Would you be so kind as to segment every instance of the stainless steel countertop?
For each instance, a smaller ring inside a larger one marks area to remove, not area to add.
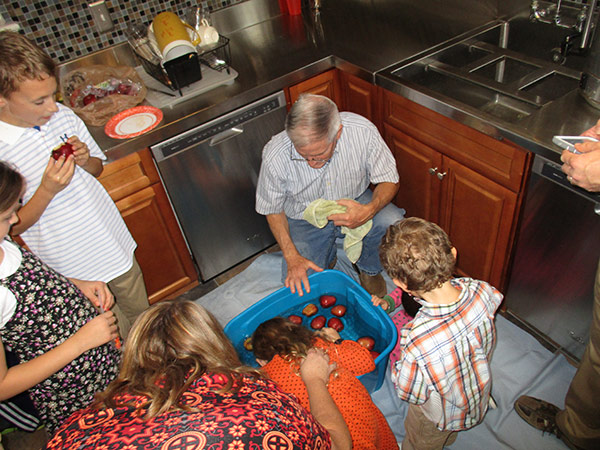
[[[506,138],[529,150],[559,163],[560,152],[551,141],[553,134],[576,135],[595,124],[600,113],[574,91],[544,108],[543,112],[524,119],[517,125],[509,124],[411,85],[385,76],[385,69],[420,56],[474,34],[496,22],[485,7],[460,15],[451,10],[444,11],[442,1],[435,10],[404,0],[389,2],[349,2],[345,0],[327,0],[318,15],[308,8],[298,16],[280,15],[276,0],[253,0],[224,9],[213,15],[213,20],[223,34],[230,38],[232,66],[239,74],[233,84],[219,87],[172,107],[162,108],[164,119],[157,128],[143,135],[127,140],[112,139],[104,133],[103,127],[89,127],[92,135],[111,161],[167,139],[262,97],[332,68],[337,67],[406,97],[458,121],[500,139]]]
[[[241,16],[250,17],[254,12],[241,9],[251,7],[268,8],[260,14],[272,14],[270,18],[234,31],[222,33],[230,39],[232,66],[239,74],[233,84],[219,87],[172,107],[163,108],[163,120],[157,128],[143,135],[127,140],[114,139],[106,136],[102,127],[90,127],[91,134],[110,160],[115,160],[146,147],[153,145],[262,97],[334,67],[338,67],[374,83],[376,72],[399,61],[407,59],[465,34],[491,20],[485,8],[462,17],[439,10],[437,14],[415,5],[402,2],[380,4],[327,0],[318,16],[312,10],[304,10],[300,16],[279,15],[276,0],[253,0],[239,5]],[[236,6],[225,9],[232,11]]]

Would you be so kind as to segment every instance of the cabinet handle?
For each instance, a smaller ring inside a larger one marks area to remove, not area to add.
[[[438,169],[437,168],[437,167],[433,168],[429,168],[429,170],[428,170],[431,175],[435,175]]]
[[[442,180],[447,174],[447,172],[443,172],[445,173],[437,173],[437,176],[439,180]]]

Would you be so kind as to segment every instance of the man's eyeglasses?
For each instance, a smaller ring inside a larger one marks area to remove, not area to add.
[[[294,147],[292,142],[290,148],[290,159],[293,161],[297,161],[311,163],[329,163],[335,151],[337,144],[338,139],[337,138],[329,144],[326,150],[318,154],[311,157],[306,158],[302,157],[295,157],[293,153]],[[318,158],[326,154],[331,151],[331,155],[325,159]]]

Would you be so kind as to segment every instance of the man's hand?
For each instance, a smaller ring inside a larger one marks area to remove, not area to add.
[[[74,283],[91,302],[95,307],[99,308],[101,307],[104,311],[108,311],[114,306],[114,297],[106,283],[99,281],[89,281],[70,278],[70,281]]]
[[[594,138],[600,141],[600,120],[598,120],[598,122],[594,126],[587,130],[580,135]]]
[[[332,214],[326,219],[333,221],[335,226],[345,226],[351,229],[357,228],[365,223],[375,215],[375,211],[370,204],[365,205],[350,199],[340,199],[336,203],[347,208],[345,213],[339,214]]]
[[[582,154],[575,154],[567,150],[563,151],[561,155],[561,161],[564,163],[562,167],[563,172],[568,175],[568,180],[573,184],[592,192],[600,192],[600,142],[587,142],[580,144],[576,144],[576,148]]]
[[[286,258],[287,268],[287,275],[285,281],[285,286],[290,288],[291,292],[293,293],[297,292],[299,296],[303,296],[303,290],[302,285],[304,285],[304,289],[308,294],[310,291],[310,287],[308,279],[307,271],[311,269],[317,272],[323,271],[323,269],[310,260],[298,254]]]

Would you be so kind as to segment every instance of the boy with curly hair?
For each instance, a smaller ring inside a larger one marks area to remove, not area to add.
[[[410,403],[405,421],[406,436],[402,444],[402,449],[439,449],[454,442],[457,431],[466,430],[478,424],[483,418],[490,402],[491,382],[490,360],[496,339],[494,315],[504,296],[487,282],[466,278],[453,278],[457,252],[444,231],[437,225],[418,218],[407,218],[391,226],[382,240],[380,255],[382,264],[396,285],[413,296],[422,306],[413,320],[399,332],[400,359],[392,366],[392,379],[399,397]]]

